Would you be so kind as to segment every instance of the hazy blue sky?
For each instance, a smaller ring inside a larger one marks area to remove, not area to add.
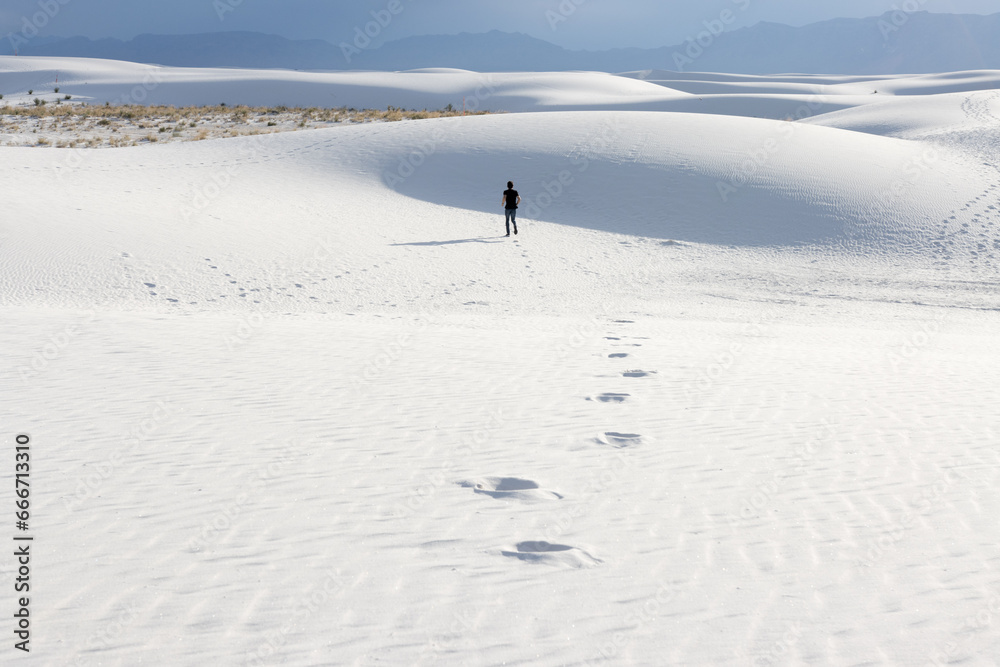
[[[39,27],[42,35],[130,38],[142,33],[196,33],[226,30],[249,30],[277,34],[291,38],[319,38],[335,43],[353,40],[354,30],[373,20],[371,12],[381,12],[395,2],[400,10],[385,27],[378,26],[378,42],[412,35],[487,31],[493,29],[525,33],[573,49],[602,49],[627,46],[650,47],[677,44],[705,29],[703,23],[716,21],[729,9],[727,29],[753,24],[761,20],[798,25],[831,18],[875,16],[891,10],[894,5],[941,13],[1000,13],[1000,0],[494,0],[489,2],[461,0],[0,0],[0,37],[23,30],[26,19]]]

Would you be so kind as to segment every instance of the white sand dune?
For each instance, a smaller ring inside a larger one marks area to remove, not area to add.
[[[285,70],[245,70],[221,68],[183,68],[87,59],[30,57],[24,58],[0,57],[0,92],[9,102],[29,101],[39,93],[50,93],[58,85],[61,94],[71,94],[75,100],[90,103],[122,103],[192,105],[228,105],[379,108],[395,107],[439,109],[451,104],[462,109],[463,98],[470,109],[518,112],[539,109],[602,108],[628,108],[641,105],[654,105],[686,94],[638,80],[602,73],[487,73],[435,69],[404,72],[305,72]]]
[[[884,101],[885,96],[929,96],[947,93],[992,90],[1000,87],[1000,71],[975,71],[947,74],[897,77],[789,75],[771,77],[648,70],[617,75],[595,72],[531,73],[483,73],[440,68],[395,72],[316,72],[281,70],[245,70],[222,68],[182,68],[89,59],[42,57],[0,57],[0,92],[8,103],[29,103],[36,97],[54,100],[69,93],[77,102],[193,105],[314,106],[327,107],[440,109],[450,104],[461,109],[463,102],[469,109],[499,111],[624,110],[671,111],[795,119]]]
[[[944,93],[928,98],[896,97],[874,104],[842,110],[807,119],[808,123],[873,134],[912,139],[926,139],[936,135],[953,134],[957,132],[976,132],[986,143],[996,145],[993,131],[1000,120],[1000,90],[984,90],[971,93]]]
[[[552,665],[992,664],[999,652],[1000,562],[995,546],[998,477],[1000,173],[996,103],[985,72],[909,79],[891,98],[848,90],[869,80],[829,77],[821,86],[845,85],[849,109],[817,109],[799,122],[744,117],[782,96],[809,101],[809,77],[702,77],[740,90],[716,90],[718,111],[677,113],[668,106],[698,95],[624,77],[573,73],[499,75],[497,98],[522,113],[358,125],[263,136],[97,150],[0,147],[8,195],[0,225],[0,436],[32,438],[32,656],[37,664]],[[459,71],[329,74],[177,70],[145,100],[186,105],[228,85],[232,103],[305,105],[334,89],[347,106],[439,106],[487,75]],[[0,59],[0,91],[24,91],[58,69],[68,92],[97,101],[143,84],[146,66],[61,59]],[[509,178],[523,196],[516,237],[504,238],[500,194]],[[16,574],[10,556],[0,560],[0,580],[9,592]],[[13,489],[12,458],[0,478]]]
[[[814,92],[818,89],[832,95],[867,95],[876,93],[895,95],[933,95],[957,92],[970,92],[1000,88],[1000,71],[982,70],[923,75],[896,75],[888,76],[866,75],[814,75],[810,74],[762,75],[685,72],[674,72],[662,70],[644,70],[621,75],[697,95],[726,93],[787,94]]]
[[[952,93],[992,92],[1000,87],[1000,72],[990,70],[928,75],[880,76],[779,75],[767,76],[702,73],[681,73],[658,70],[646,70],[622,75],[663,86],[669,90],[690,93],[689,97],[675,99],[665,103],[658,109],[688,112],[754,116],[779,119],[790,118],[796,120],[823,116],[839,110],[892,104],[894,111],[906,113],[912,108],[912,116],[927,119],[928,124],[934,122],[934,115],[927,115],[926,106],[937,98]]]

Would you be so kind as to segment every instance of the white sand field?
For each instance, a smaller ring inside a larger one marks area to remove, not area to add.
[[[0,539],[31,536],[29,654],[16,649],[18,559],[0,557],[6,636],[0,663],[50,665],[992,665],[1000,655],[1000,348],[1000,71],[904,78],[634,74],[318,73],[162,68],[143,103],[440,107],[470,99],[505,114],[366,124],[239,138],[97,150],[1,147],[5,200],[0,220],[0,432],[7,454],[0,475],[7,512]],[[0,94],[16,105],[57,84],[75,100],[99,103],[130,97],[156,67],[81,59],[0,58]],[[15,445],[18,434],[30,436],[30,529],[15,528]],[[522,195],[517,236],[505,238],[500,195],[510,179]]]

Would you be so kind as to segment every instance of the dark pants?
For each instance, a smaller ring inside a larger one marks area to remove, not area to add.
[[[517,233],[516,220],[516,208],[506,208],[505,211],[506,227],[507,235],[511,234],[510,233],[511,223],[513,223],[514,230],[515,234]]]

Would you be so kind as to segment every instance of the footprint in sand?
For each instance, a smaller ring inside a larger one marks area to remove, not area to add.
[[[636,378],[647,377],[656,374],[656,371],[630,370],[623,372],[623,377]]]
[[[608,355],[608,358],[625,358],[629,356],[629,354],[627,353],[613,353]]]
[[[643,443],[643,438],[641,434],[612,432],[605,432],[604,434],[595,438],[595,442],[602,445],[609,446],[620,449],[638,446]]]
[[[604,393],[599,395],[587,398],[588,401],[595,401],[605,403],[624,403],[630,396],[630,394],[624,393]]]
[[[550,543],[545,541],[524,541],[518,543],[511,548],[501,550],[501,555],[532,563],[548,564],[578,569],[595,566],[604,562],[582,549],[567,545]]]
[[[498,499],[512,499],[532,502],[563,499],[562,494],[542,489],[539,484],[531,480],[512,477],[487,477],[478,479],[459,482],[460,486],[467,488],[472,488],[475,493],[489,496]]]

